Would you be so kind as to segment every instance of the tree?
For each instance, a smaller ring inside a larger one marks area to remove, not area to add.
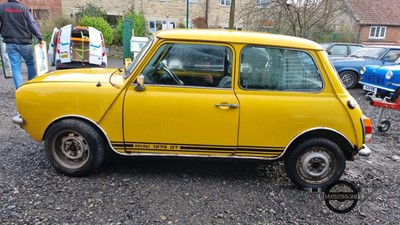
[[[88,3],[84,6],[80,7],[80,9],[77,14],[81,17],[85,16],[92,17],[99,17],[106,18],[104,17],[108,14],[106,12],[99,7],[94,5],[90,3]]]
[[[239,17],[250,30],[265,31],[287,34],[311,39],[315,38],[314,35],[331,29],[335,27],[344,7],[344,0],[268,0],[264,1],[250,1],[254,4],[247,4],[239,13]]]
[[[83,26],[88,26],[93,27],[97,29],[102,32],[104,39],[104,41],[106,45],[110,45],[113,41],[114,37],[113,31],[111,27],[105,19],[100,17],[94,17],[84,16],[84,17],[80,19],[79,23]]]

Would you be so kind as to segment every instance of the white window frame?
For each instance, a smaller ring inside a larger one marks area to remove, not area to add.
[[[197,3],[199,1],[197,0],[189,0],[190,3]]]
[[[372,39],[385,39],[386,35],[387,27],[385,26],[372,26],[370,27],[369,38]]]
[[[231,4],[231,0],[220,0],[220,5],[226,6],[230,6]]]

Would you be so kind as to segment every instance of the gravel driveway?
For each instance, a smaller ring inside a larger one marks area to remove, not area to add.
[[[261,162],[197,159],[155,158],[133,158],[113,157],[96,173],[84,178],[74,178],[58,174],[46,160],[43,150],[43,143],[36,143],[21,129],[12,123],[11,119],[16,113],[12,80],[0,77],[0,224],[229,224],[349,224],[398,224],[400,220],[400,141],[400,118],[399,111],[386,111],[385,116],[393,124],[387,133],[380,133],[375,129],[373,140],[369,145],[373,152],[369,158],[360,158],[353,162],[348,162],[345,174],[342,178],[361,188],[362,198],[351,212],[344,214],[333,213],[325,204],[321,193],[310,193],[295,188],[286,175],[281,163],[266,164]],[[360,89],[350,91],[362,107],[365,114],[376,122],[378,109],[369,105]]]

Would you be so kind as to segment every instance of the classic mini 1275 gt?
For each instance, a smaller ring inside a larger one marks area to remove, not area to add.
[[[359,106],[342,84],[330,62],[327,54],[319,44],[300,38],[262,33],[221,30],[178,29],[158,32],[153,35],[127,68],[92,68],[55,71],[26,82],[16,92],[16,103],[19,114],[13,118],[13,122],[19,125],[37,142],[44,141],[44,150],[54,169],[71,176],[84,176],[99,168],[106,158],[108,150],[126,156],[171,156],[212,157],[261,160],[283,160],[289,177],[299,188],[325,188],[340,178],[345,170],[346,160],[352,160],[364,150],[371,137],[372,127],[370,119],[364,116]]]

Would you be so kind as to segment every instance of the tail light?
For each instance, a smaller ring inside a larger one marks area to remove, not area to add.
[[[102,52],[102,53],[103,58],[106,54],[106,52],[104,40],[102,33],[100,34],[101,38]]]
[[[57,42],[56,49],[57,53],[60,54],[61,39],[61,35],[62,31],[61,29],[58,34]]]
[[[370,143],[372,137],[373,125],[371,119],[365,116],[363,116],[362,119],[362,121],[364,129],[364,142],[366,143]]]

